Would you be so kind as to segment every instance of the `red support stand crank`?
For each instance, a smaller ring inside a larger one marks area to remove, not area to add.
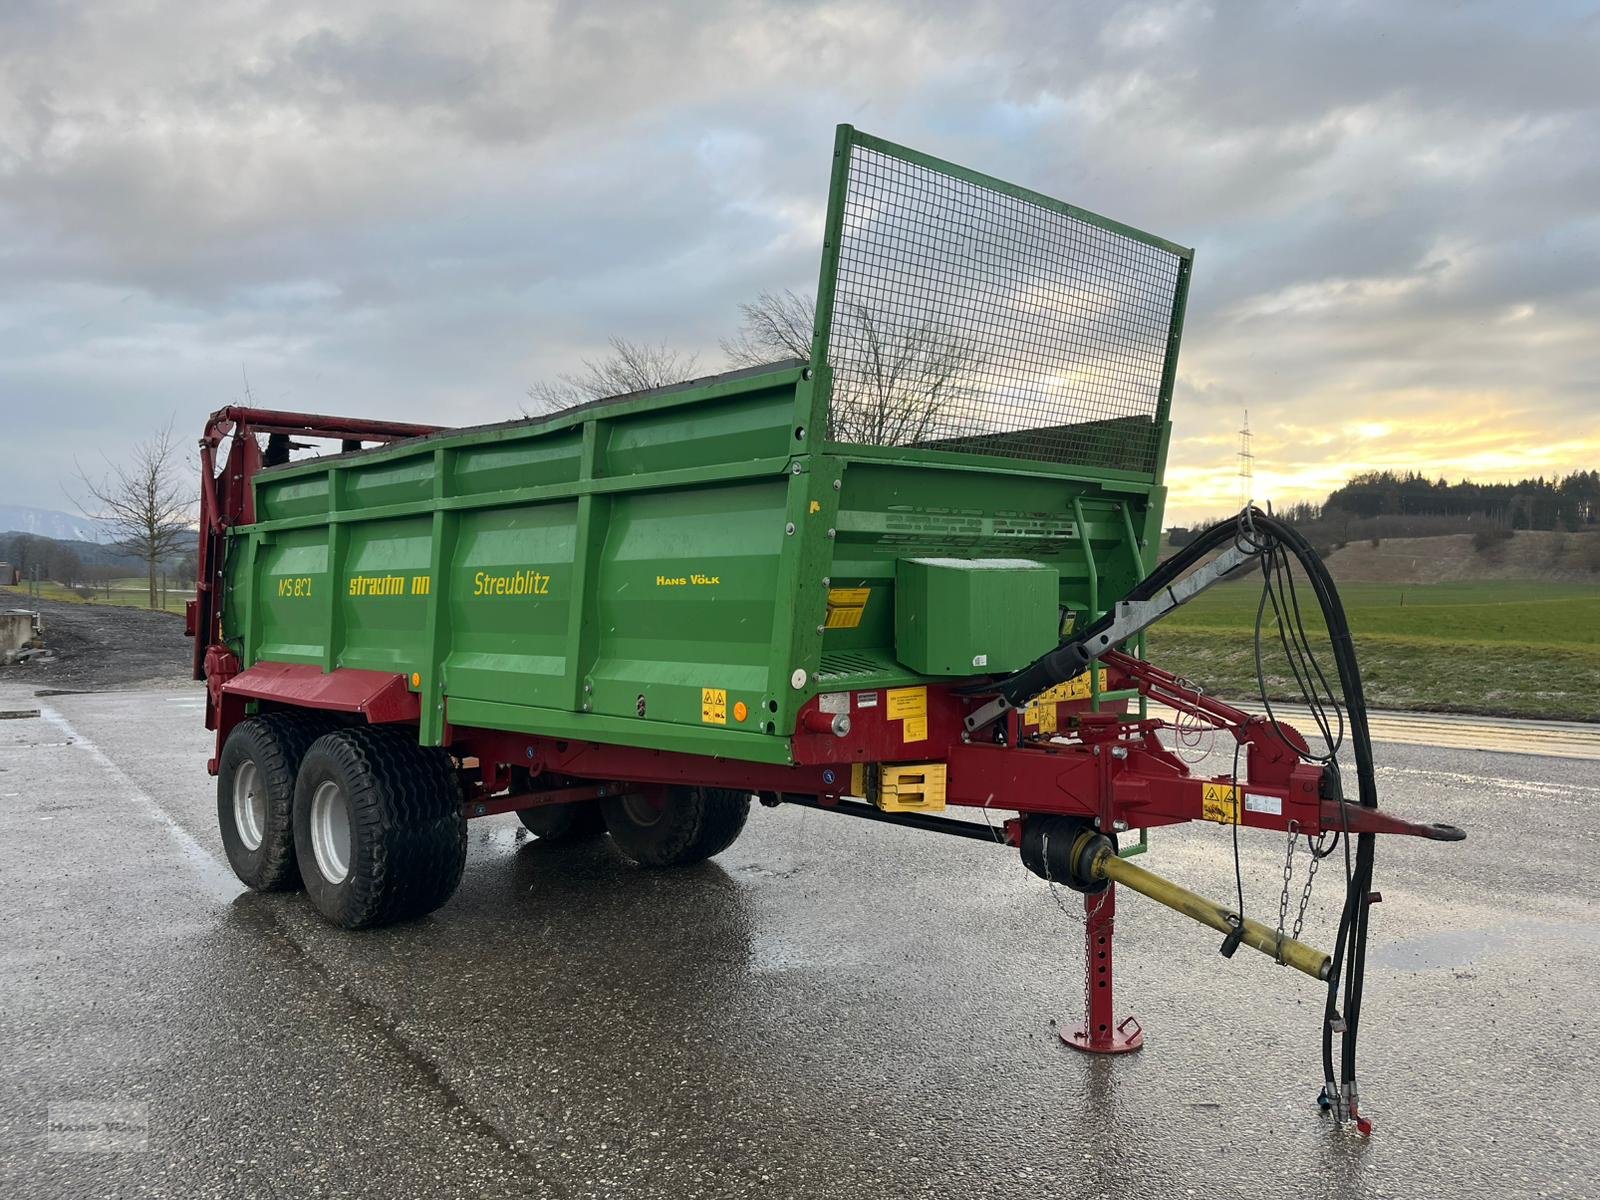
[[[1114,1010],[1112,965],[1115,911],[1115,887],[1112,883],[1099,895],[1085,895],[1085,956],[1086,990],[1084,1020],[1069,1032],[1060,1032],[1061,1040],[1069,1046],[1088,1053],[1115,1054],[1136,1051],[1143,1046],[1143,1031],[1135,1017],[1129,1016],[1118,1022]]]

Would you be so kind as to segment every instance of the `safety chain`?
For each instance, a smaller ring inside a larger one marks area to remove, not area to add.
[[[1048,862],[1045,862],[1046,872],[1045,878],[1050,895],[1061,912],[1076,923],[1085,926],[1099,916],[1112,885],[1108,885],[1104,890],[1097,894],[1093,904],[1087,907],[1087,911],[1081,915],[1068,906],[1063,900],[1057,889],[1057,883],[1048,873]]]
[[[1088,925],[1099,917],[1114,886],[1108,883],[1105,889],[1096,895],[1092,903],[1087,908],[1083,921],[1085,928],[1083,973],[1083,1028],[1086,1034],[1093,1037],[1093,1028],[1091,1022],[1092,975],[1094,966],[1094,956],[1088,942]],[[1104,930],[1108,939],[1114,935],[1114,927]],[[1055,888],[1052,883],[1052,895]]]
[[[1099,915],[1110,887],[1103,890],[1087,913],[1080,915],[1072,910],[1062,899],[1057,889],[1057,882],[1049,875],[1048,854],[1048,833],[1044,841],[1045,873],[1044,877],[1051,897],[1062,913],[1080,925],[1085,925]],[[993,824],[988,815],[988,803],[978,809],[997,844],[1007,845],[1001,830]],[[1023,870],[1025,876],[1030,875],[1024,864]]]
[[[1094,1035],[1091,1015],[1092,993],[1093,954],[1088,942],[1086,933],[1084,945],[1082,1026],[1086,1036],[1092,1040]]]
[[[1286,856],[1283,871],[1283,883],[1280,895],[1279,910],[1274,957],[1279,965],[1284,965],[1283,946],[1288,915],[1289,898],[1294,868],[1294,857],[1299,835],[1299,822],[1293,819],[1289,823]],[[1294,928],[1294,937],[1298,938],[1304,919],[1306,902],[1309,898],[1310,882],[1308,878],[1305,894],[1302,898],[1299,916]]]
[[[1282,966],[1285,962],[1282,952],[1288,915],[1289,898],[1294,870],[1294,858],[1300,833],[1298,822],[1291,820],[1288,829],[1288,837],[1276,935],[1275,959]],[[1311,855],[1295,918],[1290,936],[1297,941],[1301,938],[1320,860],[1312,838],[1306,837],[1306,844]]]
[[[1293,938],[1299,941],[1304,925],[1308,906],[1311,898],[1314,880],[1320,864],[1314,847],[1309,863],[1307,875],[1300,900],[1296,919],[1293,928]],[[1310,839],[1306,842],[1310,848]]]

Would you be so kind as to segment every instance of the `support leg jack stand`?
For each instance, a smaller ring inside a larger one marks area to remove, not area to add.
[[[1143,1032],[1136,1018],[1129,1016],[1118,1022],[1114,1013],[1112,960],[1115,910],[1115,884],[1098,895],[1085,895],[1085,931],[1086,1009],[1082,1023],[1059,1035],[1065,1044],[1081,1051],[1098,1054],[1115,1054],[1136,1051],[1143,1046]]]

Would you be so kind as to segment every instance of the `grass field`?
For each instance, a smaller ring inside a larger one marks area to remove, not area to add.
[[[43,599],[61,602],[107,604],[148,608],[148,587],[145,580],[130,578],[111,582],[109,589],[102,585],[95,585],[92,598],[80,597],[77,593],[56,582],[43,580],[37,582],[38,594]],[[26,607],[30,596],[29,585],[12,587],[0,587],[0,605],[7,607]],[[168,584],[165,611],[183,613],[185,601],[193,596],[193,587],[185,589]]]
[[[1600,586],[1544,582],[1497,581],[1474,583],[1340,585],[1340,592],[1354,636],[1371,707],[1600,721]],[[1253,631],[1260,589],[1252,579],[1219,585],[1149,632],[1150,659],[1226,698],[1249,699],[1257,694]],[[1278,647],[1269,609],[1267,621],[1271,639],[1264,657],[1269,696],[1294,699],[1297,691]],[[1327,646],[1325,631],[1308,588],[1301,588],[1307,624],[1319,649]]]

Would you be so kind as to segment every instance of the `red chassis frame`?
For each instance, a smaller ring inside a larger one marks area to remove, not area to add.
[[[1040,710],[1013,710],[987,729],[968,735],[962,721],[989,697],[963,694],[955,684],[927,686],[926,738],[904,742],[905,722],[889,720],[885,703],[854,707],[848,731],[838,736],[816,697],[801,711],[792,743],[793,766],[778,766],[628,746],[459,726],[446,722],[444,743],[463,763],[468,817],[683,784],[738,788],[776,800],[791,794],[835,807],[851,788],[851,766],[860,763],[944,763],[947,804],[1073,818],[1109,833],[1201,820],[1317,836],[1329,830],[1445,838],[1449,833],[1324,795],[1324,769],[1301,758],[1307,744],[1296,731],[1199,693],[1176,676],[1121,651],[1102,655],[1109,690],[1136,689],[1146,697],[1230,733],[1241,746],[1242,774],[1197,778],[1157,737],[1164,720],[1129,718],[1124,704],[1094,712],[1089,700],[1057,701],[1053,721],[1029,722]],[[245,670],[220,636],[226,530],[253,520],[252,475],[264,464],[256,434],[275,434],[378,443],[433,433],[435,427],[303,415],[246,408],[225,408],[212,415],[200,444],[203,475],[197,596],[188,609],[188,632],[195,637],[194,674],[207,683],[206,727],[216,730],[217,753],[250,704],[330,711],[380,724],[416,724],[419,703],[403,675],[341,668],[325,673],[317,666],[263,662]],[[1086,897],[1090,1006],[1085,1025],[1062,1038],[1081,1049],[1109,1053],[1138,1048],[1143,1036],[1131,1019],[1114,1024],[1110,968],[1115,889]],[[224,471],[216,472],[216,451],[229,433],[234,437]],[[1022,820],[1002,824],[1006,843],[1021,845]],[[527,792],[527,779],[555,779],[556,787]]]
[[[606,743],[446,724],[444,745],[470,766],[468,814],[479,817],[558,800],[538,793],[505,794],[513,785],[513,770],[643,788],[678,784],[729,787],[777,796],[792,794],[818,798],[825,806],[850,793],[853,763],[945,763],[947,770],[946,802],[952,805],[1078,818],[1110,833],[1204,820],[1315,837],[1329,830],[1447,837],[1438,829],[1323,795],[1323,768],[1300,759],[1305,742],[1296,731],[1199,693],[1166,672],[1118,650],[1101,656],[1114,688],[1133,687],[1154,700],[1228,731],[1242,746],[1240,775],[1196,776],[1158,740],[1166,720],[1090,711],[1087,700],[1057,703],[1059,733],[1040,733],[1015,710],[995,726],[992,741],[964,741],[962,717],[986,697],[960,695],[953,684],[928,687],[929,739],[907,744],[900,739],[901,724],[883,718],[883,704],[857,710],[859,718],[844,737],[806,731],[805,714],[819,711],[817,698],[807,705],[792,741],[795,765],[781,766]],[[416,724],[417,700],[404,675],[342,668],[326,673],[314,665],[264,662],[242,672],[207,680],[219,750],[249,702],[351,714],[375,724]],[[1008,842],[1017,841],[1014,823],[1008,823]]]
[[[1226,730],[1242,744],[1240,776],[1197,777],[1161,743],[1156,733],[1168,723],[1110,711],[1092,712],[1088,701],[1057,702],[1058,733],[1041,733],[1016,710],[995,726],[991,741],[967,741],[962,717],[989,697],[961,695],[954,684],[928,687],[928,739],[907,744],[881,704],[855,710],[848,734],[809,732],[808,714],[820,712],[816,698],[804,708],[792,742],[795,766],[777,766],[610,744],[446,725],[445,744],[478,764],[469,816],[507,811],[541,801],[540,793],[500,796],[511,784],[510,768],[636,786],[687,784],[734,787],[779,797],[790,794],[818,797],[825,807],[849,793],[852,763],[944,763],[947,768],[947,804],[1078,818],[1108,832],[1149,828],[1202,819],[1315,837],[1330,830],[1448,837],[1442,830],[1323,795],[1323,768],[1300,759],[1307,745],[1297,731],[1203,695],[1170,674],[1132,656],[1114,650],[1102,656],[1112,688],[1134,687],[1151,699]],[[1007,822],[1007,842],[1017,844],[1016,822]],[[308,685],[318,669],[306,666]]]

